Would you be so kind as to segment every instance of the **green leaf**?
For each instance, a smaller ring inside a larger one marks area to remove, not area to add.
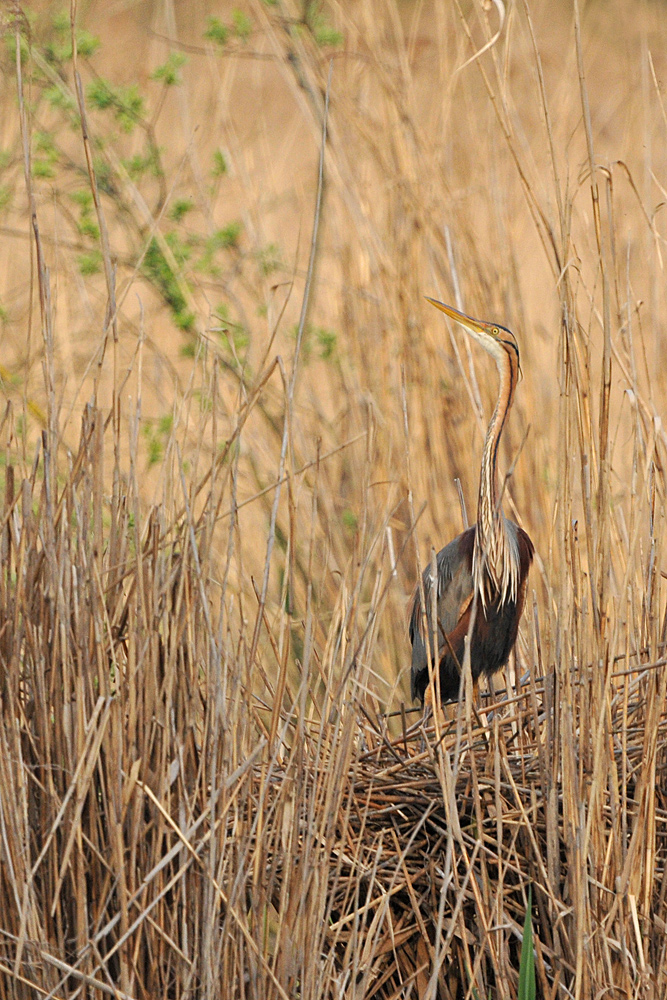
[[[156,240],[152,238],[146,252],[141,270],[159,290],[165,300],[175,314],[183,313],[186,308],[187,303],[180,289],[177,279],[158,244]]]
[[[109,83],[102,78],[97,78],[88,86],[87,93],[88,100],[93,106],[99,110],[105,110],[112,106],[114,102],[114,96],[113,91]]]
[[[268,276],[282,266],[282,260],[280,247],[274,243],[270,243],[257,252],[257,260],[261,271],[264,276]]]
[[[196,266],[200,270],[215,277],[220,276],[220,268],[216,260],[216,255],[220,250],[237,248],[243,225],[238,221],[233,221],[207,238],[200,258]]]
[[[64,62],[72,57],[70,17],[69,11],[64,10],[55,15],[52,22],[55,33],[63,39],[58,42],[52,40],[46,45],[45,54],[49,61]],[[100,46],[100,39],[85,29],[80,29],[76,31],[77,53],[84,58],[90,58]]]
[[[116,119],[123,131],[130,133],[141,118],[144,111],[144,101],[136,85],[114,88],[109,82],[102,78],[96,78],[89,86],[87,90],[87,97],[92,106],[101,111],[112,110]]]
[[[126,159],[121,160],[131,177],[135,178],[140,177],[147,172],[157,177],[162,176],[162,169],[159,157],[159,151],[154,147],[148,146],[144,154],[138,153]]]
[[[26,29],[27,25],[22,23],[21,19],[17,18],[18,28],[20,35],[20,47],[21,61],[23,64],[27,63],[30,56],[30,53],[27,41],[23,33]],[[16,58],[16,43],[14,31],[4,33],[4,41],[9,56],[12,60]]]
[[[83,188],[70,192],[69,195],[70,199],[76,203],[81,208],[82,212],[87,212],[92,208],[93,202],[92,194],[89,188]]]
[[[148,462],[149,466],[153,466],[161,460],[163,453],[163,449],[162,442],[156,437],[150,437],[148,440]]]
[[[213,166],[212,170],[213,176],[219,177],[227,173],[227,164],[224,155],[221,150],[216,150],[213,154]]]
[[[211,249],[236,247],[242,230],[242,224],[238,221],[234,221],[216,232],[210,239]]]
[[[60,87],[54,85],[45,89],[43,93],[44,97],[52,107],[57,108],[73,115],[76,113],[76,104],[73,98],[69,95],[63,92]]]
[[[218,18],[210,15],[207,22],[207,28],[203,35],[208,40],[213,41],[222,46],[226,44],[228,38],[229,30],[227,26]]]
[[[115,113],[121,127],[127,133],[131,132],[138,120],[142,117],[144,109],[144,101],[136,85],[129,85],[131,86],[118,91],[118,99],[119,105]]]
[[[181,240],[177,232],[172,230],[165,234],[165,240],[171,249],[175,259],[180,266],[184,263],[191,257],[191,248]]]
[[[314,2],[309,3],[307,7],[305,18],[306,23],[312,32],[314,38],[318,46],[323,47],[338,47],[342,46],[344,39],[342,33],[333,28],[328,22],[320,7],[318,0],[314,0]]]
[[[169,413],[161,417],[158,422],[158,432],[164,436],[168,436],[171,432],[173,424],[173,414]]]
[[[102,268],[102,256],[99,251],[94,250],[89,253],[80,255],[78,259],[80,273],[85,276],[89,276],[100,272]]]
[[[78,54],[85,58],[90,58],[99,47],[101,43],[99,37],[93,35],[89,32],[85,30],[81,30],[76,34]]]
[[[70,29],[70,18],[67,10],[64,9],[55,13],[52,20],[53,29],[56,33],[64,35],[68,33]]]
[[[329,360],[333,357],[336,347],[337,337],[334,332],[323,328],[316,328],[315,334],[320,346],[320,357],[324,360]]]
[[[178,222],[182,220],[186,214],[190,212],[195,207],[191,199],[176,199],[173,204],[170,210],[169,215],[173,221]]]
[[[358,523],[358,519],[355,513],[348,508],[342,511],[341,519],[345,527],[350,531],[355,531]]]
[[[174,321],[176,326],[180,329],[189,332],[194,328],[196,316],[191,311],[183,310],[185,311],[180,311],[174,314]]]
[[[78,228],[80,233],[93,239],[98,239],[100,235],[99,228],[96,222],[89,216],[86,215],[82,217],[78,223]]]
[[[55,177],[55,171],[51,163],[47,160],[35,158],[32,162],[32,173],[34,177],[47,179]]]
[[[239,9],[232,10],[232,20],[234,33],[241,41],[246,42],[252,33],[252,22],[246,13]]]
[[[529,885],[528,904],[524,922],[522,947],[521,948],[519,977],[518,1000],[535,1000],[536,992],[532,927],[531,913],[532,909],[532,886]]]
[[[321,47],[325,47],[338,48],[342,46],[344,42],[344,37],[342,33],[328,25],[324,24],[320,24],[314,31],[315,42]]]
[[[187,59],[182,53],[174,52],[169,54],[166,62],[155,70],[151,75],[151,79],[158,81],[162,81],[167,86],[179,85],[182,82],[179,70],[186,63]]]
[[[32,165],[33,174],[35,177],[50,178],[55,176],[54,166],[58,161],[58,151],[54,144],[51,136],[46,132],[40,131],[35,133],[34,138],[34,144],[37,154]]]
[[[93,163],[99,189],[108,195],[112,196],[116,196],[117,192],[111,167],[107,161],[101,157],[95,157]]]

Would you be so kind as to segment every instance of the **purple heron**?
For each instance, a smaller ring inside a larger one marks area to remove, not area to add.
[[[498,324],[476,320],[445,304],[429,298],[431,303],[461,325],[495,360],[499,375],[498,400],[487,430],[482,457],[476,524],[461,533],[438,553],[436,558],[437,580],[436,600],[438,648],[435,655],[432,616],[432,573],[429,565],[423,573],[423,590],[426,610],[423,614],[419,586],[414,598],[410,623],[410,637],[412,644],[411,695],[423,702],[429,679],[427,641],[430,645],[433,668],[438,665],[441,702],[458,700],[466,637],[470,630],[471,673],[475,687],[481,674],[491,676],[504,666],[516,641],[518,626],[524,605],[528,573],[533,559],[534,547],[527,533],[515,523],[505,517],[500,506],[497,483],[497,454],[499,441],[512,403],[520,370],[518,345],[511,331]]]

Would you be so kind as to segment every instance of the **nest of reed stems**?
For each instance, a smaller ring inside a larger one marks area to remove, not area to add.
[[[344,783],[339,812],[326,847],[326,940],[339,985],[357,997],[423,997],[516,996],[524,922],[532,884],[532,917],[538,996],[570,996],[578,959],[572,907],[584,879],[603,912],[605,886],[569,865],[582,852],[564,818],[579,811],[579,802],[563,800],[576,785],[554,780],[552,765],[554,725],[558,725],[553,676],[528,679],[513,692],[488,693],[474,714],[452,705],[407,729],[405,711],[401,710],[402,734],[390,738],[385,722],[362,709],[358,742]],[[657,663],[631,670],[632,688],[614,699],[611,725],[617,781],[627,775],[627,800],[633,800],[646,759],[645,700],[654,697]],[[667,717],[663,711],[658,724],[655,777],[657,823],[651,905],[654,935],[650,949],[659,963],[667,870]],[[630,944],[609,934],[602,944],[613,967],[608,980],[635,982],[633,996],[655,996],[651,966],[637,969]],[[295,873],[284,870],[277,855],[269,867],[269,888],[277,907]],[[304,764],[301,781],[314,789],[326,786],[333,762],[320,755],[319,765]],[[612,842],[618,817],[611,799],[599,813],[604,828],[596,833]],[[270,783],[274,805],[284,796],[284,774],[279,767]],[[631,925],[640,936],[636,898],[628,896]],[[610,682],[627,681],[629,671],[614,671]],[[257,798],[265,772],[257,768],[255,777]],[[586,762],[576,762],[585,777]]]

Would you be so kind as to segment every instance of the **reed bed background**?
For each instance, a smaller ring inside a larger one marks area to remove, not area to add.
[[[539,997],[667,996],[667,830],[665,524],[665,277],[666,27],[663,4],[509,2],[499,35],[499,5],[474,3],[178,4],[168,0],[140,5],[5,5],[0,110],[2,493],[0,600],[0,997],[516,998],[523,923],[530,891]],[[423,301],[426,293],[514,329],[525,375],[501,447],[506,511],[529,531],[537,550],[516,656],[475,713],[468,702],[424,724],[409,702],[408,608],[419,568],[474,515],[481,442],[497,385],[487,360]]]

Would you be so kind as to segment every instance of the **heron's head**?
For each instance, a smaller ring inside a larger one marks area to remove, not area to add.
[[[464,327],[469,334],[490,354],[495,358],[497,362],[502,362],[505,353],[514,361],[520,371],[519,349],[514,335],[510,330],[496,323],[486,322],[474,319],[452,307],[427,296],[427,301]]]

